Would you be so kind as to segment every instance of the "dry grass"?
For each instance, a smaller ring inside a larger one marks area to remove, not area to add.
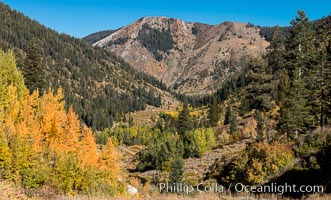
[[[72,196],[56,195],[52,193],[47,193],[45,190],[43,194],[34,195],[30,194],[35,197],[30,197],[23,193],[20,189],[15,187],[13,184],[6,182],[0,181],[0,200],[275,200],[277,199],[290,200],[291,198],[282,197],[275,194],[268,194],[254,195],[247,193],[237,193],[233,194],[225,193],[198,193],[194,195],[178,194],[169,193],[165,194],[154,193],[141,196],[112,197],[102,196],[86,196],[80,195]],[[331,199],[331,195],[326,195],[312,194],[301,199],[316,200],[327,200]]]
[[[35,198],[31,198],[29,197],[25,194],[20,189],[15,187],[12,183],[4,181],[0,181],[0,199],[3,200],[20,200],[37,199]]]

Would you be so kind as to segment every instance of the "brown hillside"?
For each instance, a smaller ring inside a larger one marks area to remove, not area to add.
[[[135,68],[139,70],[143,71],[160,79],[169,86],[173,87],[176,91],[189,94],[200,94],[207,93],[220,86],[221,82],[227,78],[232,73],[240,69],[246,56],[257,56],[262,54],[268,45],[267,41],[259,35],[259,29],[253,25],[242,23],[225,22],[218,25],[210,25],[198,23],[189,23],[176,19],[164,17],[145,17],[125,27],[94,43],[94,45],[103,47],[121,56]],[[144,36],[144,40],[140,39]]]

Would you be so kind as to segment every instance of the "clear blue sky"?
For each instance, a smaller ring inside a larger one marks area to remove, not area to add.
[[[278,0],[274,1],[266,0],[225,0],[227,1],[219,0],[189,0],[134,0],[130,1],[124,0],[45,0],[0,0],[11,7],[38,21],[42,24],[59,32],[68,34],[79,38],[100,30],[115,29],[129,24],[135,21],[141,17],[150,16],[165,16],[179,18],[189,22],[199,22],[211,24],[218,24],[225,21],[246,22],[250,22],[257,25],[266,25],[270,26],[277,25],[289,25],[289,21],[296,16],[296,10],[304,10],[311,20],[317,19],[331,14],[331,0]]]

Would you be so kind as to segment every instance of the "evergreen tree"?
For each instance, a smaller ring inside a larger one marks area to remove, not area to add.
[[[283,30],[279,27],[277,26],[272,29],[270,45],[267,47],[267,51],[266,58],[268,63],[268,67],[271,71],[273,75],[273,82],[275,85],[275,92],[273,93],[274,97],[277,102],[278,106],[281,102],[285,100],[285,99],[288,94],[288,77],[287,72],[284,67],[285,63],[285,50],[286,52],[285,43],[286,39]]]
[[[284,68],[284,64],[285,60],[284,61],[285,47],[285,38],[284,34],[282,30],[279,26],[277,26],[272,29],[270,45],[267,48],[267,52],[266,56],[268,63],[269,68],[271,69],[273,74]]]
[[[237,117],[233,114],[231,115],[230,124],[230,133],[232,134],[237,132],[238,130],[238,126]]]
[[[279,123],[281,132],[295,133],[295,138],[298,133],[302,133],[307,129],[306,124],[310,118],[306,95],[307,95],[308,91],[304,86],[304,82],[302,78],[299,78],[300,74],[299,70],[296,70],[296,74],[291,82],[292,83],[288,98],[284,106],[281,110],[281,118]]]
[[[271,72],[271,68],[268,68],[267,64],[264,59],[257,58],[253,58],[247,61],[248,69],[249,69],[246,75],[245,79],[247,83],[246,89],[245,93],[244,98],[246,98],[249,103],[250,109],[259,109],[264,112],[268,111],[274,107],[274,98],[272,95],[275,90],[275,85],[273,82],[273,76]]]
[[[182,159],[177,157],[173,162],[171,168],[171,170],[169,176],[169,182],[172,183],[182,183],[184,181],[183,178],[183,171],[184,173],[183,167],[184,163]]]
[[[257,141],[262,141],[266,139],[270,140],[270,139],[267,134],[267,120],[265,114],[266,113],[261,112],[258,110],[256,110],[254,114],[254,117],[257,123],[256,131],[257,133]]]
[[[316,85],[319,87],[316,91],[315,96],[318,100],[317,104],[320,109],[319,112],[319,125],[322,127],[328,124],[328,120],[331,116],[331,30],[331,18],[330,16],[322,20],[318,28],[318,32],[317,32],[319,44],[318,46],[320,50],[319,52],[318,59],[320,61],[318,65],[318,72],[316,78]]]
[[[218,122],[220,119],[220,114],[221,110],[219,105],[218,104],[217,99],[214,95],[211,103],[209,106],[208,114],[208,118],[211,126],[215,126]]]
[[[25,84],[30,91],[31,94],[34,90],[39,90],[39,94],[42,95],[44,91],[45,88],[47,88],[46,83],[46,75],[43,62],[42,61],[42,57],[43,57],[41,48],[35,43],[30,43],[27,48],[26,51],[26,57],[24,61],[23,72],[24,77],[25,81]]]
[[[225,114],[224,125],[225,125],[229,124],[231,120],[232,112],[230,106],[228,106]]]
[[[329,136],[324,142],[323,146],[321,150],[317,155],[317,162],[318,162],[320,166],[322,171],[327,174],[331,174],[331,159],[330,161],[331,153],[331,137]]]
[[[186,131],[181,139],[183,143],[184,147],[184,158],[194,157],[198,157],[199,155],[199,147],[198,142],[196,138],[195,132],[193,131]]]
[[[184,135],[185,132],[191,130],[191,124],[190,113],[187,101],[184,101],[183,108],[181,112],[179,112],[178,119],[177,127],[177,131],[181,136]]]
[[[283,132],[292,133],[296,135],[300,132],[304,132],[308,128],[314,124],[314,118],[313,113],[314,101],[312,93],[314,90],[314,78],[316,74],[316,49],[314,43],[315,35],[312,30],[308,19],[303,11],[298,11],[298,15],[295,19],[291,21],[291,26],[292,26],[290,38],[288,39],[286,48],[287,52],[285,56],[286,60],[285,65],[289,75],[289,86],[288,97],[285,101],[283,106],[281,109],[281,119],[279,123],[280,130]]]

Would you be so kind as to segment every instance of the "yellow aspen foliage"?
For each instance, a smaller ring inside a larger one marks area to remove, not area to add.
[[[82,181],[83,171],[82,166],[80,162],[80,160],[78,156],[74,154],[66,152],[61,152],[57,157],[57,162],[56,162],[52,173],[51,174],[51,178],[53,186],[59,189],[67,194],[76,194],[79,189]]]
[[[65,135],[65,131],[64,129],[67,117],[64,108],[63,96],[61,87],[59,88],[56,95],[53,94],[53,90],[49,89],[49,92],[43,95],[40,105],[40,110],[42,118],[42,126],[43,139],[47,148],[56,152],[60,152],[65,150],[66,139]]]
[[[16,181],[16,182],[20,182],[21,174],[21,172],[25,169],[29,168],[31,163],[30,164],[29,158],[31,158],[32,154],[31,147],[28,141],[20,135],[17,134],[17,135],[12,138],[11,144],[10,146],[12,154],[11,173],[13,174],[12,179]],[[26,130],[24,126],[24,124],[17,125],[17,129],[18,131],[21,127],[25,133],[25,129]]]
[[[205,128],[201,128],[194,130],[193,136],[198,146],[198,152],[199,156],[200,156],[207,152],[211,150],[215,147],[217,146],[217,140],[215,135],[212,129],[210,128],[206,129]]]
[[[16,87],[12,85],[9,85],[8,88],[8,97],[9,101],[6,108],[5,113],[5,118],[4,129],[8,135],[9,138],[15,137],[16,133],[15,123],[19,121],[20,115],[19,117],[20,111],[20,105],[17,99],[16,92]]]
[[[24,80],[23,76],[20,71],[16,68],[16,63],[15,59],[14,54],[11,50],[7,53],[3,52],[5,51],[0,50],[0,109],[1,107],[5,109],[10,101],[8,97],[8,86],[11,85],[16,87],[17,88],[16,92],[17,98],[20,102],[27,94],[27,90],[24,84]]]
[[[115,194],[119,190],[117,186],[116,179],[120,171],[118,163],[119,156],[110,139],[104,148],[99,158],[97,151],[97,147],[91,129],[83,125],[82,127],[79,119],[70,106],[67,114],[64,107],[63,94],[61,87],[55,92],[51,89],[40,98],[38,91],[33,91],[31,95],[24,85],[24,80],[22,74],[16,67],[14,56],[12,52],[6,53],[0,50],[0,179],[8,179],[12,180],[26,188],[35,188],[44,185],[50,186],[68,194],[74,194],[79,191],[90,192],[106,191]],[[136,130],[130,134],[137,135]],[[99,191],[100,183],[103,185]]]
[[[111,139],[109,138],[106,145],[104,147],[99,158],[99,166],[101,170],[105,172],[110,179],[115,179],[118,175],[120,172],[120,167],[118,163],[119,163],[120,153],[118,152],[113,144]]]
[[[30,133],[34,140],[33,145],[33,151],[36,153],[42,153],[43,149],[42,148],[42,142],[43,138],[42,131],[41,122],[40,122],[38,113],[39,111],[39,95],[38,91],[34,91],[26,100],[24,116],[26,123],[30,130]]]
[[[262,143],[257,143],[253,145],[250,151],[250,155],[251,161],[247,167],[246,171],[247,179],[250,183],[256,184],[257,183],[261,183],[268,176],[279,173],[282,170],[286,169],[292,162],[294,158],[293,152],[291,151],[290,147],[278,142],[274,142],[271,144],[260,142]]]
[[[80,157],[84,166],[96,166],[98,158],[97,157],[97,148],[92,132],[93,131],[84,125],[83,128],[82,132],[83,134],[81,142],[80,155]]]
[[[12,159],[12,155],[10,150],[8,146],[8,143],[7,138],[4,132],[0,128],[0,176],[2,176],[5,178],[9,178],[10,164]]]
[[[70,106],[67,115],[67,119],[65,127],[65,139],[67,146],[68,151],[75,153],[78,153],[79,145],[79,139],[81,131],[80,124],[80,122],[77,115],[74,112],[72,108],[72,106]]]

